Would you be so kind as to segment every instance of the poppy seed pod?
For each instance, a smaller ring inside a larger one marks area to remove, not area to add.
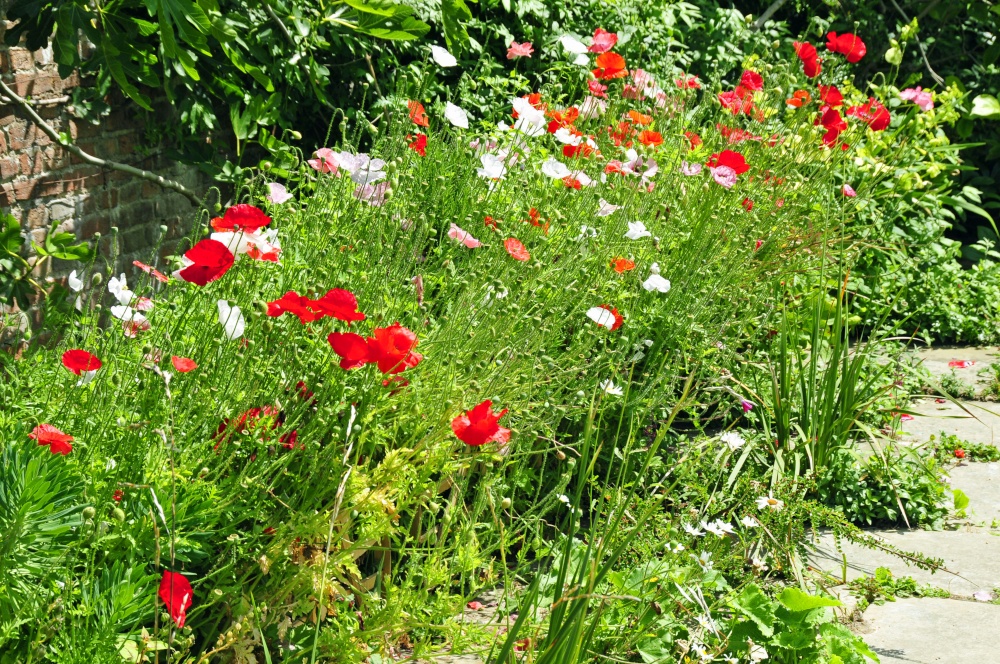
[[[86,520],[94,519],[96,513],[95,507],[89,506],[82,510],[81,516]]]

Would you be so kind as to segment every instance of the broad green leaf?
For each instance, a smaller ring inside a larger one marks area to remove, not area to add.
[[[969,506],[970,500],[968,496],[960,489],[953,489],[953,494],[954,510],[964,510]]]
[[[794,612],[800,612],[822,607],[831,607],[842,606],[841,602],[835,599],[808,594],[794,587],[790,587],[783,590],[777,599],[787,609]]]
[[[970,114],[977,117],[994,118],[1000,117],[1000,102],[995,96],[988,94],[981,94],[973,99],[973,106]]]
[[[756,624],[764,636],[768,637],[773,636],[774,606],[772,602],[754,583],[747,586],[733,602],[733,608]]]
[[[461,52],[469,45],[469,35],[463,23],[472,19],[471,11],[464,0],[442,0],[442,25],[447,47],[453,52]]]

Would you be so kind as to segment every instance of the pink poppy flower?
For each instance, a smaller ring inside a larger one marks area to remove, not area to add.
[[[758,73],[751,70],[743,71],[740,84],[745,88],[752,91],[758,91],[763,89],[763,77]]]
[[[467,247],[471,249],[477,248],[481,246],[481,242],[469,233],[453,223],[451,223],[448,233],[449,238],[459,241]]]
[[[312,168],[321,173],[331,173],[336,174],[339,167],[339,160],[337,154],[332,150],[328,148],[322,148],[314,152],[314,158],[306,161]]]
[[[923,90],[920,86],[906,89],[899,93],[901,99],[913,102],[924,111],[928,111],[934,108],[933,96],[931,92]]]
[[[608,32],[601,28],[597,28],[593,35],[592,44],[588,47],[588,51],[594,53],[604,53],[611,50],[617,44],[618,38],[617,34]]]
[[[513,60],[522,57],[530,57],[534,50],[531,42],[525,42],[520,44],[513,40],[507,51],[507,60]]]
[[[715,167],[709,167],[710,174],[718,184],[728,189],[734,186],[738,179],[736,171],[732,168],[728,166],[719,166]]]
[[[293,198],[293,197],[287,190],[285,186],[279,183],[268,183],[268,188],[269,192],[266,198],[270,202],[276,204],[282,204]]]
[[[588,89],[594,96],[602,98],[606,98],[607,94],[608,86],[601,84],[597,79],[588,81]]]
[[[842,194],[847,197],[856,197],[856,192],[853,187],[849,184],[844,184],[842,188]]]
[[[375,207],[381,207],[385,202],[389,185],[388,181],[377,184],[368,184],[360,185],[353,193],[354,197]]]

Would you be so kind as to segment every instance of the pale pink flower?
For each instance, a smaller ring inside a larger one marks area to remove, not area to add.
[[[616,45],[618,38],[617,33],[607,32],[601,28],[597,28],[594,33],[591,45],[588,50],[593,53],[603,53],[611,50]]]
[[[268,183],[269,192],[266,198],[270,202],[276,204],[282,204],[293,198],[293,197],[287,190],[285,186],[279,183]]]
[[[359,186],[353,193],[354,197],[371,205],[377,207],[381,207],[385,202],[389,182],[382,182],[378,184],[367,184]]]
[[[590,80],[588,83],[588,88],[591,93],[597,97],[606,98],[607,94],[608,86],[602,84],[596,80]]]
[[[737,173],[730,167],[722,165],[723,166],[711,167],[709,169],[712,176],[715,181],[722,186],[728,189],[735,185],[738,178]]]
[[[306,161],[312,168],[322,173],[337,173],[339,164],[338,155],[332,150],[328,148],[321,148],[314,153],[314,158]]]
[[[701,173],[702,169],[702,164],[698,163],[690,163],[690,164],[686,161],[682,161],[681,167],[680,169],[682,174],[686,176],[695,176]]]
[[[481,246],[481,242],[466,231],[455,224],[451,223],[448,235],[451,238],[459,241],[467,247],[471,249],[477,248]]]
[[[842,188],[842,192],[844,196],[849,197],[856,197],[856,192],[850,184],[844,184]]]
[[[531,42],[525,42],[520,44],[513,40],[507,51],[507,60],[513,60],[520,57],[530,57],[534,50]]]
[[[926,91],[919,87],[904,89],[899,95],[901,99],[913,102],[924,111],[930,111],[934,106],[933,97],[931,91]]]

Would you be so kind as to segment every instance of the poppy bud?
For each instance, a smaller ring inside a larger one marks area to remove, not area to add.
[[[273,166],[272,162],[268,161],[262,161],[259,166],[262,171],[267,171],[271,170]]]
[[[355,509],[353,509],[350,514],[350,518],[353,519],[357,519],[359,515],[359,511]]]
[[[112,513],[112,518],[118,522],[123,523],[126,517],[124,510],[120,508],[115,508]]]
[[[301,140],[302,138],[302,133],[296,130],[290,130],[289,135],[295,140]]]
[[[160,225],[159,227],[160,233],[164,234],[167,233],[168,229],[169,228],[165,225]]]
[[[557,450],[556,453],[556,457],[560,460],[565,460],[567,457],[565,453],[561,450]]]
[[[95,507],[89,506],[82,510],[82,516],[85,520],[89,520],[94,518],[96,514]]]
[[[103,276],[100,272],[96,272],[91,276],[91,281],[92,285],[96,286],[101,284],[103,280]]]
[[[203,467],[199,472],[199,478],[204,478],[208,475],[210,471],[207,467]]]
[[[510,498],[506,497],[502,499],[501,504],[501,508],[506,510],[510,508],[512,504],[512,502]]]
[[[111,226],[110,229],[111,234],[114,235],[118,233],[119,232],[119,228],[116,226]]]

